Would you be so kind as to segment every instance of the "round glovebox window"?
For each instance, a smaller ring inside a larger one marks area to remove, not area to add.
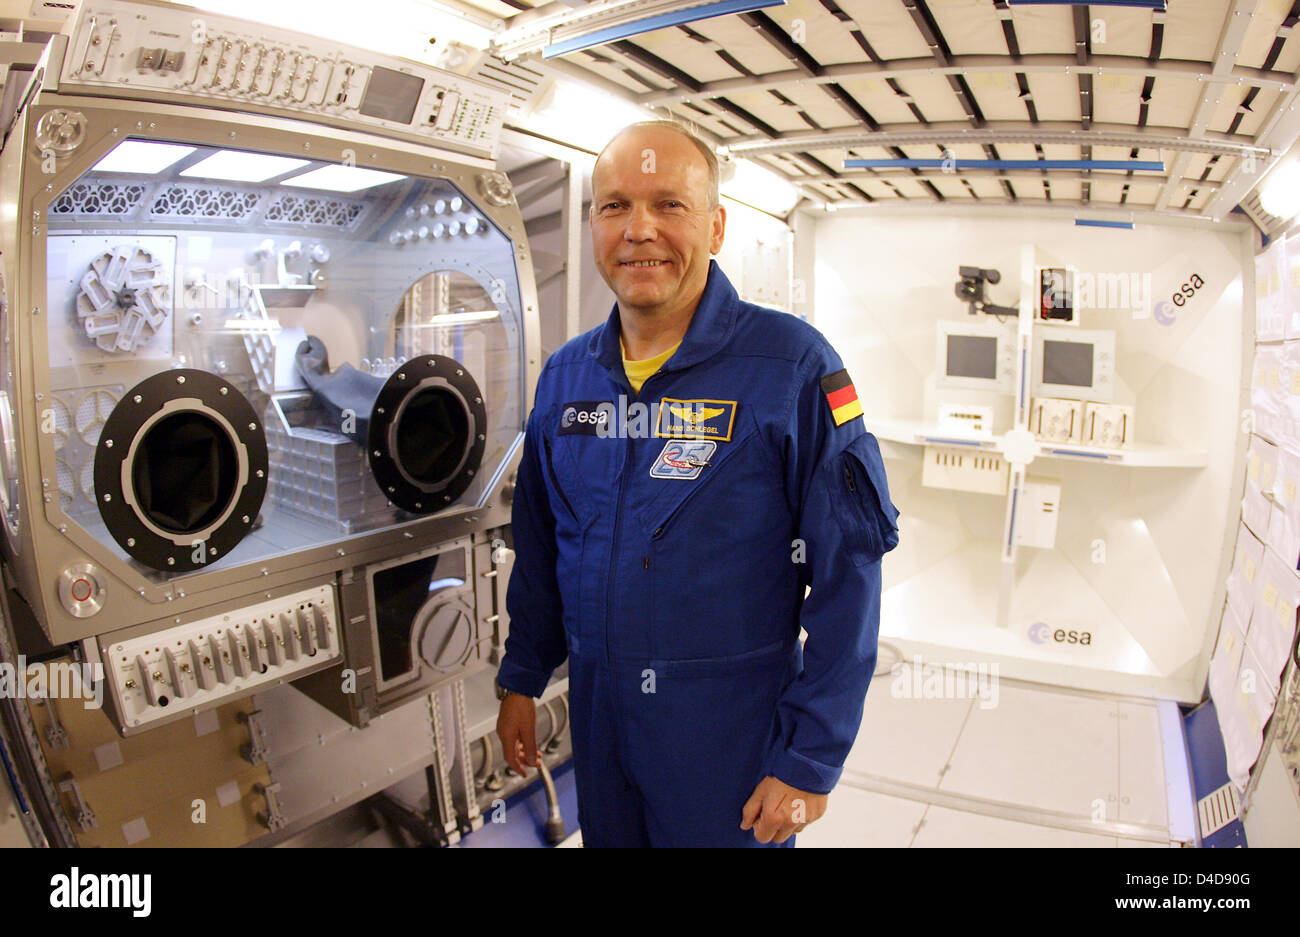
[[[402,406],[395,433],[397,459],[402,469],[419,483],[434,484],[447,480],[460,466],[469,442],[470,424],[469,415],[460,397],[448,388],[433,386],[416,391]]]
[[[480,467],[486,441],[487,415],[482,392],[467,368],[453,358],[432,354],[407,360],[388,379],[376,397],[368,430],[368,449],[371,472],[390,502],[409,512],[427,514],[451,504],[468,489]]]
[[[136,503],[144,516],[158,527],[172,533],[190,533],[204,530],[221,516],[235,496],[238,488],[238,460],[234,443],[227,432],[210,415],[195,411],[181,411],[158,420],[139,440],[131,472]]]
[[[94,491],[100,514],[113,540],[134,559],[154,569],[172,573],[187,572],[222,562],[254,528],[265,495],[269,467],[265,431],[247,398],[233,384],[213,374],[195,369],[170,369],[142,380],[119,399],[103,424],[95,450]]]

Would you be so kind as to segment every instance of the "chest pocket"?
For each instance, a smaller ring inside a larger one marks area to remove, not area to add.
[[[659,490],[640,512],[645,526],[654,541],[665,535],[685,514],[688,506],[724,502],[733,511],[738,500],[746,496],[761,498],[768,487],[779,481],[779,475],[769,470],[767,461],[760,451],[760,437],[751,418],[746,415],[738,422],[737,431],[732,440],[718,443],[697,477],[692,479],[652,478],[648,482]],[[655,440],[649,452],[652,467],[658,460],[660,455],[673,440]],[[642,475],[649,473],[649,468],[641,466]]]
[[[886,474],[877,441],[872,434],[866,433],[854,440],[839,456],[828,464],[827,470],[833,473],[827,484],[844,537],[845,545],[856,565],[861,566],[876,561],[898,545],[897,509],[890,498]]]
[[[548,460],[547,468],[553,488],[561,495],[554,506],[557,516],[566,511],[578,524],[579,528],[585,528],[602,515],[609,515],[614,501],[615,483],[623,457],[626,440],[600,437],[593,431],[585,433],[555,433],[546,438],[549,449],[542,453],[543,460]],[[559,410],[552,426],[559,427]]]
[[[567,483],[556,470],[557,454],[551,439],[543,435],[543,451],[542,456],[545,470],[559,506],[566,512],[570,519],[581,526],[585,526],[582,518],[578,513],[574,499],[577,493],[573,489],[573,474],[568,474]]]

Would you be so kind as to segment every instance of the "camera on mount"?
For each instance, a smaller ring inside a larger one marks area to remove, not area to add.
[[[1001,279],[999,270],[959,265],[959,279],[954,288],[954,292],[958,299],[968,304],[971,316],[981,312],[994,315],[1019,315],[1016,308],[996,305],[988,302],[985,296],[985,283],[997,285]]]

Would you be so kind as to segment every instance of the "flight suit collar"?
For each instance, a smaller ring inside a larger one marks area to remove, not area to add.
[[[674,371],[686,368],[709,358],[722,349],[733,332],[738,311],[738,294],[715,260],[711,258],[706,286],[680,346],[661,371]],[[621,383],[625,382],[620,337],[621,332],[618,305],[616,301],[607,320],[593,335],[588,346],[589,353]]]

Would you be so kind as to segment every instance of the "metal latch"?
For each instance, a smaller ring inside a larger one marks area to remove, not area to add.
[[[278,799],[278,793],[280,789],[280,783],[276,782],[269,785],[255,784],[253,789],[258,793],[264,795],[267,806],[267,811],[257,813],[257,819],[272,832],[282,829],[286,824]]]
[[[57,783],[60,791],[70,793],[76,806],[74,820],[83,832],[87,832],[97,827],[97,820],[93,810],[83,797],[73,775],[69,772]]]
[[[253,765],[265,763],[268,752],[262,727],[257,717],[262,710],[255,710],[250,712],[240,712],[237,717],[240,722],[247,725],[251,741],[242,745],[240,749],[241,755]]]

